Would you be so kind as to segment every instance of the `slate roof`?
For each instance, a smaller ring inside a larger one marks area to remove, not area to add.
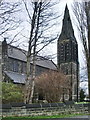
[[[23,51],[23,50],[10,45],[8,45],[8,57],[9,57],[23,61],[26,61],[26,54],[25,56],[26,51]]]
[[[27,52],[23,50],[10,45],[8,45],[8,57],[12,58],[26,62],[26,54]],[[49,60],[43,57],[39,56],[37,56],[36,65],[40,66],[54,70],[57,70],[57,68],[53,61],[51,60]],[[32,63],[32,62],[31,61],[31,63]]]
[[[7,76],[11,78],[11,81],[12,79],[14,83],[23,84],[25,84],[26,75],[24,74],[20,74],[16,72],[10,72],[12,71],[8,72],[10,71],[4,71]]]
[[[43,67],[48,68],[52,70],[57,70],[57,68],[53,61],[52,60],[44,59],[40,59],[38,60],[37,58],[36,65]],[[31,61],[31,63],[32,63],[32,62]]]

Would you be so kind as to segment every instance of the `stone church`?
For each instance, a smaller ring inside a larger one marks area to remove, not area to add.
[[[78,99],[78,83],[79,85],[78,78],[79,67],[78,60],[78,45],[76,39],[74,35],[74,31],[72,25],[69,12],[67,5],[66,4],[64,15],[63,22],[62,31],[59,37],[57,45],[57,63],[58,69],[59,69],[68,77],[66,78],[70,80],[71,89],[69,93],[70,100],[77,99]]]
[[[67,77],[70,81],[71,89],[69,92],[69,100],[76,100],[78,97],[78,74],[79,70],[78,63],[78,45],[74,35],[74,33],[71,21],[68,8],[66,4],[64,15],[63,22],[62,31],[58,39],[57,46],[57,65],[55,65],[53,61],[42,57],[38,56],[38,60],[36,62],[36,75],[40,75],[43,72],[50,70],[57,71],[57,68],[63,72]],[[21,84],[22,86],[25,84],[26,72],[26,51],[23,50],[13,46],[7,44],[6,39],[2,42],[0,42],[0,62],[3,63],[2,68],[0,63],[0,71],[2,71],[3,75],[3,78],[1,73],[0,75],[0,79],[2,77],[4,81],[7,80],[6,82],[12,81],[13,83],[17,84]],[[31,65],[32,67],[32,62]]]

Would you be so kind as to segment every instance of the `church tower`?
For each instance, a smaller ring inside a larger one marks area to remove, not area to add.
[[[68,8],[67,5],[66,5],[65,9],[63,22],[62,31],[59,37],[57,45],[57,61],[58,69],[62,71],[67,77],[67,80],[69,80],[70,86],[70,88],[68,94],[68,99],[71,100],[78,100],[78,70],[79,72],[78,67],[78,45],[76,39],[74,35],[74,32],[71,21]]]

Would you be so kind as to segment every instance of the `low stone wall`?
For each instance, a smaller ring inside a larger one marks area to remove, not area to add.
[[[1,114],[3,117],[8,116],[34,116],[45,115],[43,116],[48,115],[56,115],[65,114],[80,113],[88,113],[88,104],[86,105],[81,104],[77,105],[79,104],[74,105],[76,104],[71,105],[67,104],[69,105],[64,104],[60,104],[60,106],[57,102],[55,106],[55,104],[30,104],[22,106],[18,105],[20,106],[17,106],[13,105],[15,106],[6,105],[6,108],[4,104],[4,106],[2,106],[2,114]]]

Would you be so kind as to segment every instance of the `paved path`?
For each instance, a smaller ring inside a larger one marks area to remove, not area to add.
[[[52,119],[48,118],[50,119],[37,119],[40,120],[90,120],[90,119],[86,118],[50,118]]]
[[[90,120],[90,119],[86,118],[50,118],[52,119],[48,118],[50,119],[37,119],[40,120]]]
[[[50,119],[51,118],[47,119],[37,119],[40,120],[90,120],[90,114],[89,116],[83,115],[85,116],[78,116],[67,118],[52,118]]]
[[[72,118],[89,118],[90,120],[90,114],[89,116],[87,115],[84,115],[80,116],[76,116]]]

